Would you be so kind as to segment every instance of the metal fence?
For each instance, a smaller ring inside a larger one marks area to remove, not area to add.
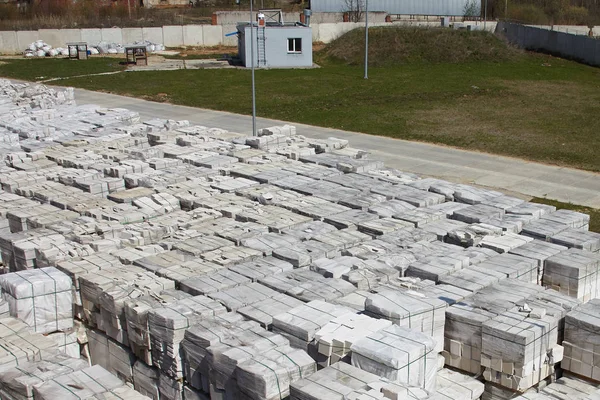
[[[579,61],[594,66],[600,66],[600,40],[590,37],[540,28],[499,21],[496,27],[496,32],[506,37],[508,41],[524,49],[544,52]]]

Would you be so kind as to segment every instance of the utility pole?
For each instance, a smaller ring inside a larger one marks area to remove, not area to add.
[[[253,1],[255,0],[250,0],[250,20],[251,42],[251,61],[252,99],[252,136],[257,136],[256,123],[256,105],[255,82],[255,68],[254,45],[254,34],[253,11]]]
[[[368,78],[368,58],[369,36],[368,16],[369,12],[368,5],[368,0],[365,0],[366,3],[365,10],[366,8],[365,15],[365,66],[364,79],[367,80]]]
[[[488,0],[485,0],[484,9],[484,31],[486,31],[487,16],[487,12]]]

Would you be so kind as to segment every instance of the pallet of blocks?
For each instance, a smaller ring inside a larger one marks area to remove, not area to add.
[[[513,400],[572,400],[596,400],[600,399],[600,388],[597,383],[591,383],[569,375],[564,375],[564,376],[549,384],[537,392],[527,392],[517,397],[513,398]]]
[[[543,278],[543,285],[561,292],[585,302],[598,297],[600,294],[599,273],[600,265],[600,254],[574,248],[572,248],[546,259]]]
[[[377,319],[361,314],[347,314],[334,319],[316,332],[315,337],[317,352],[317,360],[318,366],[323,368],[342,360],[349,363],[351,353],[350,349],[353,343],[375,332],[392,325],[392,321],[381,319]]]
[[[88,367],[88,363],[84,360],[72,358],[66,355],[60,354],[56,354],[50,359],[42,361],[28,361],[18,366],[4,367],[0,368],[0,398],[26,400],[33,400],[33,387],[53,378],[63,375],[70,374]]]
[[[2,297],[9,305],[10,315],[22,320],[36,332],[41,333],[48,333],[67,330],[73,328],[73,311],[72,302],[71,279],[65,274],[53,267],[11,273],[0,276],[0,287],[2,291]]]
[[[135,357],[128,347],[124,346],[110,338],[101,332],[91,329],[87,331],[88,345],[90,357],[90,361],[92,365],[99,365],[126,382],[133,382],[133,366],[135,362]]]
[[[92,398],[93,396],[105,393],[124,385],[122,381],[100,366],[93,366],[53,378],[33,387],[33,394],[35,399],[46,400],[54,400],[58,399],[71,400],[76,400]]]
[[[547,315],[545,308],[530,308],[527,303],[523,306],[509,310],[487,321],[482,324],[482,338],[481,363],[484,368],[483,376],[488,381],[515,391],[525,391],[553,374],[555,370],[555,365],[563,359],[563,347],[558,344],[558,322],[559,318]]]
[[[587,303],[579,306],[567,314],[565,318],[565,328],[563,344],[565,353],[562,368],[573,373],[595,381],[600,381],[600,299],[593,299]]]
[[[401,326],[393,325],[358,340],[351,347],[351,364],[363,370],[386,378],[390,381],[423,388],[428,391],[435,390],[437,369],[437,353],[435,349],[435,340],[430,336]]]
[[[360,390],[368,390],[380,387],[386,383],[378,376],[348,364],[342,362],[338,362],[290,385],[290,400],[345,400],[353,393]]]
[[[438,371],[436,388],[435,392],[431,394],[428,400],[452,400],[456,399],[473,400],[481,399],[480,398],[484,391],[485,385],[476,379],[468,375],[448,369],[444,368],[442,370]]]
[[[162,307],[166,304],[171,304],[182,299],[192,297],[191,295],[179,290],[170,289],[162,291],[158,294],[152,293],[133,299],[129,299],[125,301],[124,306],[125,317],[127,326],[127,333],[129,346],[137,358],[144,361],[147,365],[152,365],[152,361],[151,344],[148,325],[148,313],[153,309]]]
[[[435,340],[436,352],[442,352],[443,346],[446,302],[436,298],[427,297],[423,294],[408,290],[402,290],[384,289],[368,296],[365,302],[365,314],[377,318],[390,320],[395,325],[402,326],[422,332],[433,337]]]
[[[160,395],[158,386],[159,382],[160,371],[155,367],[149,366],[142,361],[137,360],[133,367],[133,386],[136,391],[152,399],[158,399]]]
[[[153,363],[169,377],[179,379],[183,377],[183,370],[180,352],[180,345],[188,328],[207,317],[223,314],[227,312],[226,308],[219,303],[205,296],[195,296],[178,301],[150,311],[148,315],[148,324],[149,328]]]

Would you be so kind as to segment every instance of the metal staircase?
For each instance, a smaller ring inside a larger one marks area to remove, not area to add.
[[[266,52],[266,41],[265,26],[259,26],[257,29],[257,67],[267,67]]]

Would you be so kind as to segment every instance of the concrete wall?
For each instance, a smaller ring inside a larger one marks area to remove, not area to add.
[[[195,25],[131,28],[75,29],[46,29],[34,31],[0,31],[0,54],[13,54],[22,52],[33,42],[39,39],[46,41],[54,47],[65,47],[67,42],[84,41],[91,45],[95,45],[102,41],[129,44],[141,40],[147,40],[170,47],[199,46],[237,45],[237,36],[226,36],[230,33],[237,32],[236,24],[226,24],[224,25]],[[313,41],[328,43],[343,34],[353,29],[364,26],[364,23],[345,23],[341,22],[329,23],[311,23]],[[422,26],[437,27],[441,24],[436,21],[396,21],[392,23],[379,22],[370,20],[371,26],[390,26],[394,25],[409,26]],[[495,30],[495,22],[487,22],[487,30]],[[482,26],[482,22],[467,22],[470,24]]]
[[[506,37],[508,41],[520,47],[530,50],[546,52],[568,58],[577,60],[595,66],[600,66],[600,40],[585,36],[577,35],[535,27],[509,23],[499,22],[495,32]]]

